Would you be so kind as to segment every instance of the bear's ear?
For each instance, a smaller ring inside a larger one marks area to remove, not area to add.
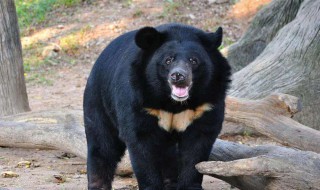
[[[144,50],[153,50],[157,48],[163,43],[164,39],[164,34],[161,33],[156,30],[155,28],[151,27],[143,27],[145,28],[141,28],[136,34],[135,38],[135,42],[137,46]]]
[[[215,36],[214,44],[217,48],[221,46],[222,42],[223,35],[223,31],[222,27],[219,27],[214,34]]]
[[[204,43],[206,43],[204,44],[210,47],[208,48],[214,48],[216,49],[220,47],[222,43],[223,31],[223,30],[220,26],[216,31],[216,32],[211,33],[207,33],[206,38]]]

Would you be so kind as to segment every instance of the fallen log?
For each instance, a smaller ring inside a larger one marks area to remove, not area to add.
[[[83,121],[83,114],[82,110],[52,110],[50,111],[46,111],[28,112],[11,116],[0,118],[0,146],[13,147],[30,148],[53,149],[61,150],[78,156],[85,159],[87,158],[87,146]],[[117,175],[124,176],[130,175],[133,173],[128,154],[126,153],[118,167],[116,173]]]
[[[282,144],[305,150],[313,151],[319,153],[320,153],[320,131],[307,127],[291,119],[295,114],[301,110],[301,104],[298,98],[285,94],[277,93],[258,100],[251,100],[236,98],[229,96],[226,102],[226,109],[225,120],[237,123],[241,123],[251,128],[264,135],[265,135]]]
[[[0,118],[0,146],[14,147],[31,148],[52,149],[56,149],[71,153],[83,158],[86,158],[87,154],[87,148],[83,124],[83,114],[81,110],[57,110],[53,111],[47,111],[27,112],[15,115]]]
[[[240,189],[251,190],[263,189],[270,190],[279,190],[290,189],[294,190],[309,189],[320,190],[320,155],[310,151],[302,151],[294,149],[277,146],[268,145],[252,147],[235,143],[224,141],[218,139],[214,145],[210,157],[210,161],[197,164],[196,167],[200,173],[218,178],[225,181],[234,186]]]
[[[44,148],[57,149],[72,153],[86,159],[87,151],[81,110],[57,110],[55,111],[48,111],[28,112],[11,116],[0,118],[0,146],[35,148]],[[320,153],[320,132],[302,125],[290,118],[301,109],[297,98],[286,94],[274,94],[260,100],[249,100],[231,97],[227,97],[226,112],[226,121],[241,123],[281,143],[304,150],[309,150]]]

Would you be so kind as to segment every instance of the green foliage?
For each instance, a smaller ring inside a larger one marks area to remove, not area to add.
[[[38,57],[40,56],[34,55],[30,55],[29,57],[24,59],[24,68],[25,72],[29,72],[33,70],[35,70],[42,66],[46,64],[46,61],[41,58]]]
[[[23,64],[25,73],[30,74],[34,72],[38,72],[41,71],[49,65],[54,65],[55,61],[55,56],[49,53],[45,53],[45,50],[47,46],[48,45],[43,43],[37,42],[35,42],[23,48]],[[48,50],[48,52],[52,51],[53,50]]]
[[[40,43],[33,43],[23,48],[24,51],[23,52],[24,64],[23,62],[25,72],[28,72],[36,70],[40,68],[47,63],[45,59],[43,58],[41,54],[44,47],[45,47],[44,44]]]
[[[27,74],[25,75],[26,81],[30,83],[30,82],[33,83],[38,84],[51,86],[53,85],[53,81],[46,78],[46,74],[40,73],[32,73],[31,75]]]
[[[60,39],[60,46],[64,52],[68,54],[69,55],[73,56],[78,54],[80,49],[81,48],[83,47],[82,43],[81,43],[87,34],[91,29],[92,28],[88,25],[84,27],[79,31],[78,32],[74,32],[68,35],[61,38]]]
[[[135,11],[133,15],[134,18],[140,17],[145,13],[141,10],[139,9]]]
[[[81,0],[57,0],[56,6],[63,6],[70,7],[75,5],[81,2]]]
[[[122,2],[124,6],[125,7],[129,7],[133,4],[133,0],[126,0]]]
[[[71,34],[69,35],[64,37],[60,39],[60,45],[61,47],[67,54],[74,55],[76,54],[81,46],[80,42],[79,41],[79,37],[75,34]]]
[[[31,26],[39,24],[45,21],[47,16],[49,12],[55,8],[62,6],[70,7],[81,2],[81,0],[15,0],[16,7],[19,23],[19,25],[22,30],[23,31],[30,28]]]
[[[235,42],[229,38],[225,37],[224,36],[223,41],[222,45],[217,49],[222,50],[224,48],[225,48],[233,44]]]
[[[165,19],[169,22],[178,22],[186,24],[191,24],[190,21],[190,19],[183,14],[183,10],[189,9],[190,3],[192,1],[188,0],[165,0],[163,4],[163,7],[161,15],[159,15],[159,18],[164,19]]]
[[[26,55],[26,51],[23,52],[24,61],[23,66],[24,66],[25,76],[26,82],[34,84],[47,85],[52,85],[54,81],[47,79],[48,75],[48,70],[47,72],[44,68],[50,65],[50,58],[48,57],[44,57],[41,55],[42,51],[45,46],[45,44],[39,43],[34,43],[24,49],[28,51]]]
[[[17,13],[19,21],[20,28],[26,28],[33,24],[43,22],[45,19],[46,13],[51,9],[54,4],[56,0],[15,0]]]
[[[166,0],[164,6],[163,10],[162,17],[166,17],[178,15],[179,14],[179,10],[178,10],[181,5],[182,4],[178,1],[168,0]]]
[[[252,136],[252,132],[247,130],[244,130],[243,135],[243,136],[247,137],[251,137]]]

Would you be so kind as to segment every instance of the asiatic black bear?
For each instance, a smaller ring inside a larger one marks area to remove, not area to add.
[[[84,118],[88,149],[87,171],[88,172],[88,189],[110,189],[116,167],[127,147],[138,183],[139,189],[148,190],[178,189],[188,190],[201,189],[202,177],[195,169],[195,164],[207,160],[212,146],[221,129],[224,118],[225,101],[226,93],[230,79],[230,67],[225,59],[218,50],[222,40],[222,28],[213,33],[208,33],[190,26],[179,24],[167,24],[156,27],[146,27],[123,34],[110,43],[102,53],[94,65],[86,86],[84,97]]]

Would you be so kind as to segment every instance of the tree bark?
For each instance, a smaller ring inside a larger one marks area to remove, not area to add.
[[[211,162],[203,162],[195,165],[199,172],[208,175],[221,179],[240,189],[249,190],[255,190],[259,189],[264,190],[279,190],[290,189],[294,190],[309,189],[320,190],[320,155],[313,152],[301,151],[289,148],[268,145],[252,147],[235,143],[219,140],[217,140],[212,149],[210,156],[210,160],[214,160]]]
[[[301,5],[299,10],[294,20],[280,29],[278,33],[259,56],[247,66],[233,75],[234,80],[229,94],[232,96],[253,99],[264,97],[274,92],[280,92],[294,95],[302,99],[303,111],[295,115],[295,119],[303,124],[316,129],[320,130],[320,117],[317,115],[320,111],[320,61],[320,1],[309,0],[305,0]]]
[[[14,1],[12,0],[1,0],[0,3],[0,116],[15,114],[22,112],[28,111],[30,110],[27,95],[24,77],[21,43],[20,41],[18,24]]]
[[[3,146],[13,147],[32,148],[57,149],[72,153],[85,159],[87,155],[87,149],[83,121],[83,114],[81,110],[57,110],[55,111],[48,111],[30,112],[4,117],[0,119],[0,145]]]
[[[314,151],[315,152],[320,153],[320,131],[305,126],[291,119],[291,118],[302,109],[298,98],[284,94],[273,94],[262,99],[256,100],[250,100],[231,97],[228,97],[226,103],[226,109],[225,120],[230,122],[241,123],[270,138],[283,144],[298,148],[304,150]]]
[[[233,72],[240,70],[254,60],[265,48],[273,39],[279,30],[284,26],[290,22],[295,18],[301,4],[303,0],[274,0],[269,4],[267,5],[258,12],[249,26],[245,34],[237,42],[226,48],[222,51],[227,56],[228,60],[232,67]]]

